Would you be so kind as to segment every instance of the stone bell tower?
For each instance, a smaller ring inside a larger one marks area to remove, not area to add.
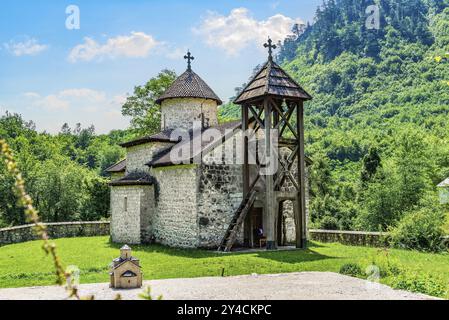
[[[161,105],[161,130],[176,129],[183,129],[187,130],[192,129],[194,122],[200,122],[203,128],[218,125],[217,106],[222,104],[222,102],[209,86],[192,70],[191,63],[194,58],[189,51],[185,57],[188,63],[187,70],[180,76],[173,83],[156,102]]]

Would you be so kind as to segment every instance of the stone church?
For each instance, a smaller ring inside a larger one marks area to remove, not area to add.
[[[161,129],[159,133],[147,136],[120,144],[126,151],[126,158],[106,170],[111,176],[111,238],[113,242],[133,244],[146,243],[157,243],[173,247],[188,248],[204,248],[215,249],[220,246],[243,200],[243,183],[242,164],[237,161],[223,163],[220,158],[227,157],[236,160],[241,136],[242,121],[219,123],[216,110],[223,103],[206,82],[191,69],[192,56],[187,53],[188,67],[174,82],[157,101],[161,111]],[[259,247],[263,246],[264,230],[267,228],[263,213],[263,194],[256,198],[248,217],[239,227],[234,246],[245,246]],[[279,245],[295,243],[295,222],[293,216],[293,203],[285,200],[279,209],[280,214],[278,232]],[[214,139],[202,139],[198,147],[186,155],[181,163],[173,160],[173,150],[185,142],[176,132],[184,130],[191,139],[199,134],[210,132],[212,128],[214,133]],[[245,236],[243,223],[251,223],[250,234]],[[292,151],[285,149],[286,156]],[[265,183],[262,178],[257,184]],[[306,157],[306,162],[310,165],[310,160]]]

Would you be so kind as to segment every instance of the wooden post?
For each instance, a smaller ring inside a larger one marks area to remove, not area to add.
[[[243,178],[243,199],[245,199],[249,192],[250,181],[248,153],[248,139],[245,134],[248,129],[249,125],[249,121],[248,108],[246,104],[242,106],[242,123],[243,145],[243,164],[242,168]],[[251,210],[247,215],[244,222],[244,245],[248,247],[253,247],[252,234],[252,214]]]
[[[305,162],[304,139],[304,120],[303,101],[299,101],[297,107],[297,125],[299,144],[298,167],[298,174],[300,190],[299,195],[299,207],[301,222],[301,229],[297,231],[296,235],[301,238],[299,242],[297,238],[297,248],[306,248],[307,241],[306,236],[306,200],[305,191],[306,193],[305,184]]]
[[[302,222],[300,210],[300,205],[299,194],[293,202],[293,211],[295,223],[296,244],[297,249],[298,248],[302,248]]]
[[[274,250],[277,248],[276,229],[276,225],[277,215],[274,196],[274,186],[273,175],[266,172],[265,178],[266,184],[265,194],[266,200],[265,209],[266,213],[265,216],[267,220],[266,227],[267,246],[267,250]],[[269,103],[268,98],[265,98],[264,103],[264,109],[265,115],[264,119],[265,133],[265,165],[271,165],[268,160],[271,160],[270,154],[271,150],[271,141],[272,117],[271,106]]]
[[[277,225],[277,239],[278,245],[282,246],[285,245],[284,232],[285,232],[284,227],[283,207],[284,201],[281,201],[276,199],[277,203],[277,210],[278,214]]]

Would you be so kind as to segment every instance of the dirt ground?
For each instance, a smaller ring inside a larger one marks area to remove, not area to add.
[[[415,300],[436,299],[432,297],[393,289],[387,286],[330,272],[303,272],[295,273],[264,275],[251,275],[227,277],[212,277],[181,279],[172,279],[145,281],[143,286],[151,286],[153,296],[162,295],[165,300],[177,299],[186,300],[230,300],[234,299],[275,300],[397,300],[411,299]],[[65,299],[67,295],[63,288],[55,286],[47,287],[34,287],[7,289],[0,289],[0,300],[54,300]],[[82,296],[93,295],[100,300],[112,299],[119,293],[123,299],[138,299],[138,295],[144,289],[120,290],[112,290],[106,282],[99,284],[84,284],[80,286],[80,292]]]

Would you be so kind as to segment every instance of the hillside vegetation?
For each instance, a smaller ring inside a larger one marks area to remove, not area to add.
[[[306,104],[306,153],[314,159],[311,181],[313,199],[311,203],[312,223],[314,227],[332,229],[387,230],[406,223],[405,218],[410,215],[424,226],[414,234],[419,238],[436,237],[444,222],[444,208],[438,205],[436,185],[449,175],[449,63],[445,56],[449,57],[449,2],[445,0],[385,0],[375,1],[380,7],[380,29],[368,30],[365,24],[367,17],[365,10],[373,1],[338,0],[328,1],[317,11],[315,23],[306,27],[302,34],[288,37],[283,43],[277,61],[315,98]],[[231,118],[238,114],[235,106],[228,104],[220,111],[223,118]],[[435,222],[431,227],[427,224],[424,217]],[[411,229],[402,225],[402,232],[407,233]]]

